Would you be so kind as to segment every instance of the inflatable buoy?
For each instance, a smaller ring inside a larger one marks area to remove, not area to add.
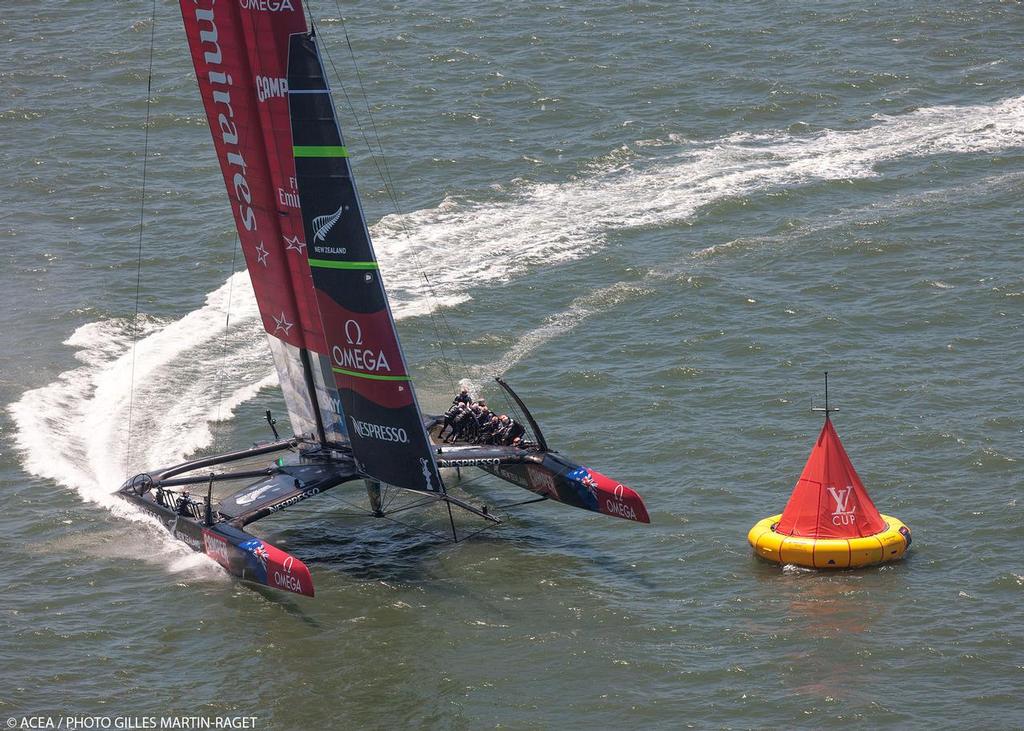
[[[826,375],[826,403],[824,424],[798,481],[782,513],[760,520],[748,533],[748,540],[757,556],[778,564],[793,564],[807,568],[828,569],[857,568],[901,559],[911,544],[911,532],[906,525],[894,517],[883,515],[877,510],[855,470],[831,422],[830,415],[835,409],[828,408]]]
[[[781,534],[774,531],[783,515],[779,514],[760,521],[748,532],[748,541],[760,558],[783,565],[792,564],[808,568],[823,569],[858,568],[898,560],[902,557],[911,544],[911,531],[905,524],[896,518],[881,514],[886,528],[881,532],[870,536],[849,538],[814,538]]]

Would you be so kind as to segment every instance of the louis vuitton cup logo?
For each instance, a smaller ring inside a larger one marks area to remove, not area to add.
[[[852,492],[852,485],[838,490],[833,485],[827,488],[835,504],[835,509],[832,514],[832,520],[833,524],[838,526],[842,525],[845,526],[854,524],[856,506],[849,507],[849,499]]]
[[[425,480],[425,489],[429,491],[434,491],[435,489],[432,480],[432,475],[429,462],[424,458],[419,458],[420,467]]]
[[[335,213],[315,217],[312,221],[312,226],[314,230],[314,240],[322,241],[326,241],[326,236],[341,218],[344,208],[343,204]]]

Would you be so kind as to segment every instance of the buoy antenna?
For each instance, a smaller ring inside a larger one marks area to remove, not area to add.
[[[825,400],[825,404],[824,408],[820,407],[814,407],[812,398],[812,403],[811,412],[822,412],[825,414],[825,418],[828,419],[830,414],[839,410],[837,407],[830,407],[828,389],[828,373],[826,370],[824,374]]]

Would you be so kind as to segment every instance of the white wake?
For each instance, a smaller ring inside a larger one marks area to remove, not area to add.
[[[876,176],[878,167],[888,161],[939,154],[990,153],[1024,145],[1024,97],[1015,97],[991,105],[926,107],[900,116],[878,115],[863,129],[797,135],[778,130],[759,134],[740,133],[707,141],[694,141],[675,136],[660,140],[645,140],[614,151],[574,179],[562,183],[511,184],[498,190],[494,201],[447,197],[437,207],[383,218],[373,229],[377,251],[398,313],[421,314],[434,305],[418,268],[427,270],[435,290],[449,303],[469,299],[472,282],[508,281],[534,269],[582,258],[604,246],[609,233],[627,228],[664,226],[687,220],[700,208],[719,201],[826,180],[843,180]]]
[[[785,132],[738,134],[710,141],[649,140],[615,151],[572,180],[560,183],[510,184],[488,201],[448,198],[435,208],[386,217],[372,229],[398,319],[421,314],[433,307],[469,299],[478,282],[508,281],[533,269],[581,258],[601,248],[610,232],[629,227],[668,225],[688,218],[701,207],[720,200],[823,180],[877,176],[877,167],[888,160],[936,154],[991,152],[1024,145],[1024,96],[985,106],[925,108],[897,117],[877,117],[864,129],[796,135]],[[133,350],[130,320],[109,320],[83,325],[67,339],[81,364],[45,386],[29,391],[8,407],[16,427],[15,437],[26,471],[74,488],[82,498],[119,511],[128,510],[111,493],[130,473],[172,463],[213,442],[212,425],[276,380],[247,274],[242,271],[208,296],[205,305],[174,322],[146,321]],[[539,328],[522,336],[508,353],[473,372],[475,377],[503,372],[544,342],[568,332],[580,321],[632,292],[624,283],[579,299]],[[420,264],[444,301],[427,299]],[[224,331],[230,292],[230,327]]]
[[[276,381],[247,273],[242,271],[207,297],[206,305],[173,322],[145,321],[141,323],[133,357],[131,319],[108,320],[82,325],[64,343],[72,347],[81,365],[60,375],[52,384],[29,391],[8,408],[17,427],[15,437],[26,471],[73,487],[83,498],[114,509],[124,504],[111,494],[128,476],[146,468],[172,464],[194,450],[212,443],[211,424],[230,417],[233,409]],[[231,295],[231,327],[226,332],[224,325],[229,291]]]

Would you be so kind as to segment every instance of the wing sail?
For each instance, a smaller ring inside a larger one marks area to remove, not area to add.
[[[309,262],[333,373],[357,464],[363,472],[384,482],[412,490],[435,492],[444,491],[408,372],[354,182],[346,147],[335,116],[331,94],[313,35],[304,33],[291,37],[287,83],[296,174],[305,222],[304,235],[309,244]]]
[[[213,0],[179,0],[201,94],[233,212],[234,219],[294,431],[330,442],[347,442],[347,431],[333,377],[321,321],[307,261],[308,253],[295,177],[287,96],[287,70],[289,35],[307,31],[301,0],[269,4],[217,2]]]

